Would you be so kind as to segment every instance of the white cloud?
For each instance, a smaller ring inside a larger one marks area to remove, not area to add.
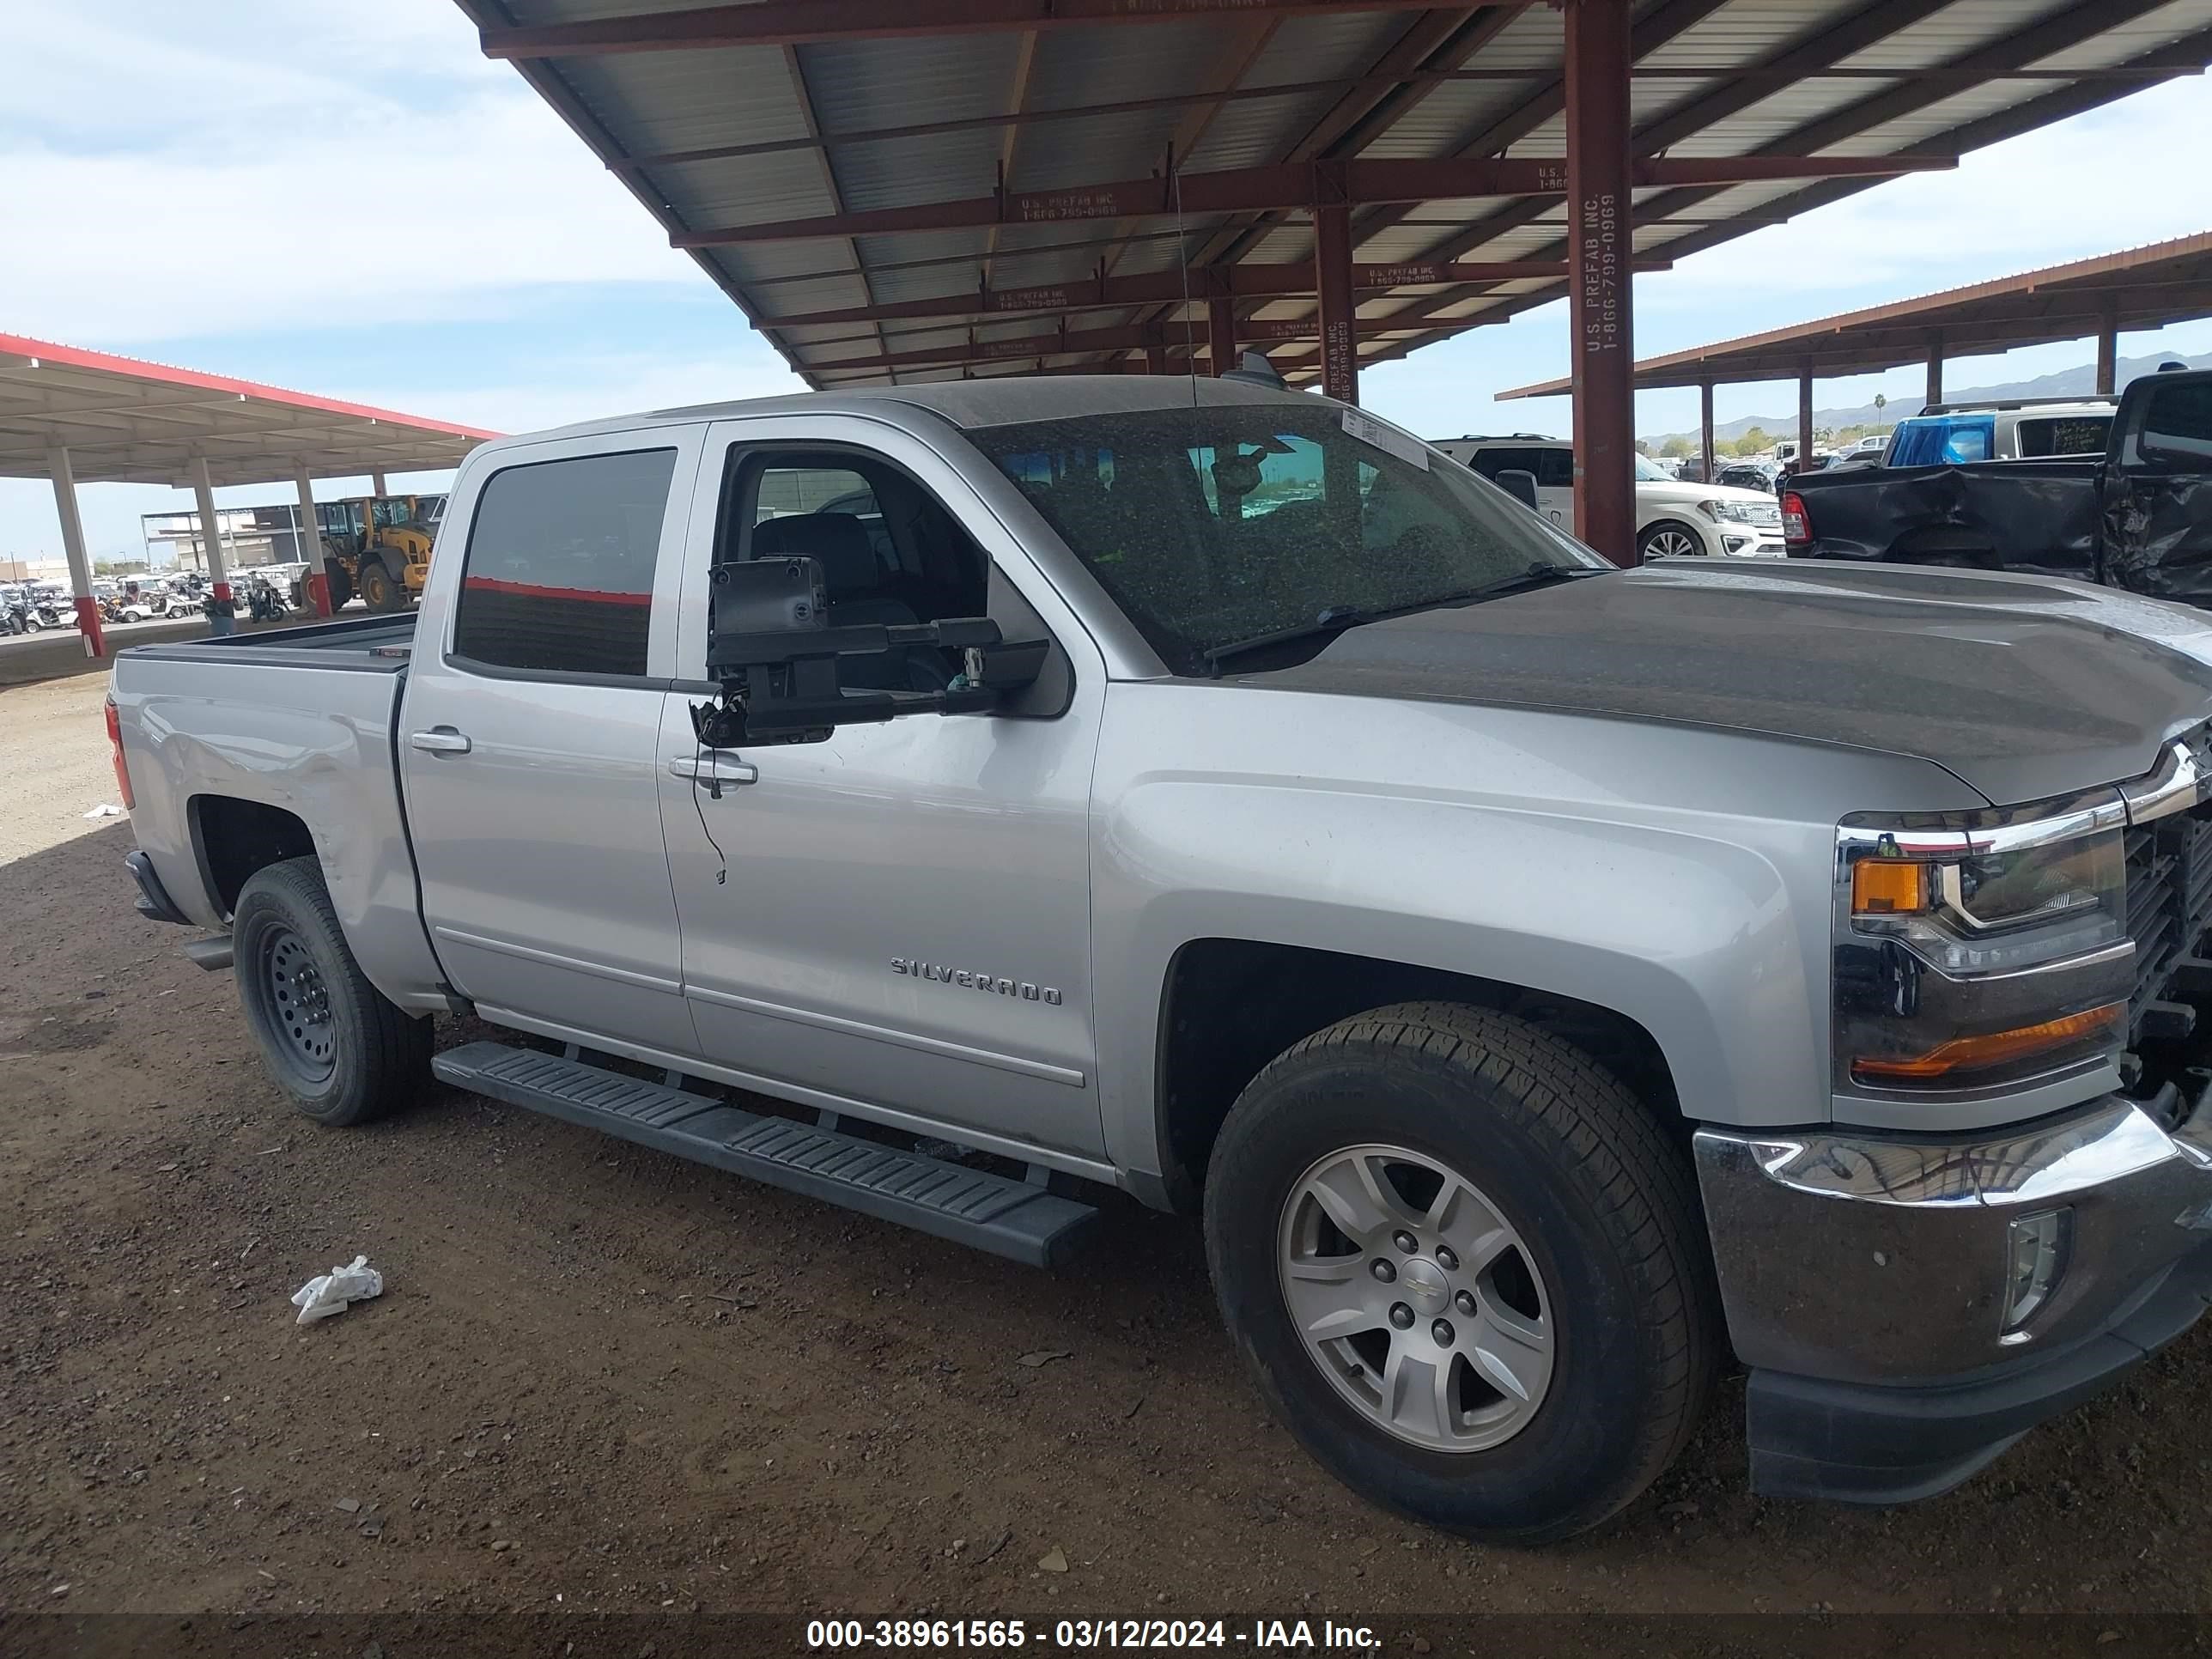
[[[411,321],[471,314],[524,290],[591,283],[700,284],[704,280],[630,195],[507,66],[485,63],[451,0],[381,0],[373,8],[318,5],[283,19],[264,6],[228,19],[220,48],[189,39],[203,8],[176,8],[127,28],[61,7],[12,9],[0,56],[10,59],[9,112],[0,120],[0,225],[9,226],[9,257],[0,264],[0,318],[9,331],[114,344],[237,331]],[[259,34],[240,33],[257,11],[270,13]]]

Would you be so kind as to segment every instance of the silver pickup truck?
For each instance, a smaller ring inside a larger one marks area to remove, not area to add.
[[[1889,1503],[1944,1491],[2185,1329],[2212,1293],[2212,1116],[2192,1041],[2212,964],[2195,953],[2212,917],[2212,631],[2203,614],[2070,582],[1945,570],[1665,562],[1617,572],[1497,489],[1397,428],[1327,400],[1230,380],[1102,376],[892,386],[645,415],[483,445],[462,465],[420,612],[123,653],[110,717],[135,823],[140,909],[206,932],[186,949],[236,975],[245,1018],[278,1085],[321,1123],[354,1124],[448,1083],[1038,1265],[1078,1244],[1109,1189],[1200,1216],[1222,1315],[1260,1389],[1316,1458],[1362,1494],[1441,1528],[1527,1542],[1567,1536],[1629,1504],[1677,1454],[1729,1356],[1746,1368],[1753,1480],[1762,1492]],[[472,1013],[507,1036],[437,1048],[434,1018]]]

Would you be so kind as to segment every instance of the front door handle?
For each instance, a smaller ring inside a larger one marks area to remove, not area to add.
[[[699,782],[722,784],[750,784],[758,781],[758,769],[753,763],[714,753],[702,757],[680,757],[669,761],[669,770],[675,776]]]
[[[416,750],[435,754],[465,754],[471,752],[472,746],[471,739],[450,726],[441,726],[425,731],[418,731],[410,734],[410,745]]]

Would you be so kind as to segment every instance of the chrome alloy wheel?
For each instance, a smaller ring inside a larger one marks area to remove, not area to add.
[[[1704,554],[1704,548],[1689,532],[1672,526],[1664,526],[1652,532],[1644,544],[1645,556],[1650,558],[1695,556]]]
[[[1294,1182],[1280,1218],[1278,1279],[1290,1316],[1312,1358],[1338,1392],[1379,1428],[1404,1442],[1437,1452],[1486,1451],[1510,1439],[1532,1422],[1548,1393],[1556,1354],[1549,1297],[1520,1236],[1482,1191],[1436,1158],[1397,1146],[1363,1145],[1331,1152]]]

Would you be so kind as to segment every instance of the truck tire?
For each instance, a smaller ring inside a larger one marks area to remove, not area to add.
[[[306,1115],[324,1125],[349,1126],[379,1118],[416,1094],[427,1081],[433,1038],[431,1020],[406,1014],[367,981],[347,945],[315,859],[302,857],[268,866],[248,878],[237,902],[233,923],[234,968],[246,1017],[270,1075]]]
[[[1702,556],[1707,551],[1704,540],[1691,526],[1675,520],[1662,519],[1645,527],[1638,535],[1637,546],[1639,562],[1662,557]]]
[[[404,587],[377,557],[364,558],[360,569],[361,595],[366,606],[374,612],[391,612],[404,608],[406,599]]]
[[[1209,1266],[1225,1322],[1271,1407],[1312,1455],[1342,1482],[1383,1507],[1449,1531],[1502,1543],[1546,1543],[1594,1528],[1637,1498],[1679,1454],[1708,1398],[1721,1323],[1688,1161],[1622,1084],[1580,1050],[1524,1020],[1462,1004],[1420,1001],[1364,1012],[1305,1039],[1269,1064],[1240,1096],[1210,1156],[1204,1215]]]
[[[354,596],[352,576],[347,566],[335,560],[325,560],[325,569],[331,607],[335,611],[343,607]]]

